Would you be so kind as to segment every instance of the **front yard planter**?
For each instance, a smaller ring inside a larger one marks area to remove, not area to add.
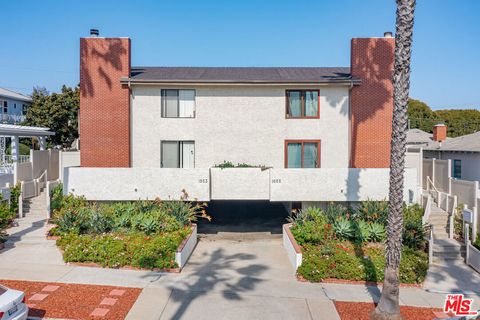
[[[303,256],[301,248],[296,241],[290,229],[292,225],[291,223],[287,224],[284,224],[282,229],[283,245],[287,252],[288,257],[295,271],[296,271],[302,263]]]
[[[467,251],[468,250],[467,264],[469,265],[478,272],[480,273],[480,250],[479,250],[476,248],[470,243],[468,245]]]
[[[180,270],[184,267],[193,251],[197,243],[197,226],[196,224],[192,224],[191,230],[192,229],[191,233],[182,242],[177,250],[175,257],[175,260],[180,269]]]
[[[77,253],[72,256],[71,251],[68,253],[66,248],[72,245],[79,245],[74,241],[69,241],[69,235],[59,236],[55,236],[47,232],[46,237],[50,240],[57,240],[57,244],[67,264],[88,267],[107,268],[111,268],[129,270],[145,270],[159,272],[170,272],[179,273],[186,264],[197,243],[197,224],[191,224],[190,231],[180,243],[176,250],[170,251],[172,255],[171,263],[172,267],[145,267],[133,265],[129,265],[126,261],[116,264],[110,264],[92,259],[83,257]],[[124,255],[128,251],[120,251],[114,253],[110,252],[110,257],[113,257],[117,255]],[[154,259],[163,255],[151,256],[145,256],[145,259]],[[98,256],[110,251],[95,251]],[[84,250],[88,251],[92,249],[86,247],[82,247],[80,251]],[[64,242],[63,244],[59,244],[59,241]],[[82,236],[77,235],[77,239]],[[146,239],[151,237],[145,236]]]

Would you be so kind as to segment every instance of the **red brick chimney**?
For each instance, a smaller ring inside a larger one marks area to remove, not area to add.
[[[446,140],[447,134],[447,126],[444,124],[438,124],[433,127],[433,140],[435,141],[442,142]]]
[[[395,40],[390,33],[385,33],[385,37],[377,38],[354,38],[351,42],[351,75],[360,79],[361,83],[352,88],[350,105],[351,109],[351,167],[358,168],[388,168],[390,163],[390,150],[393,103],[393,86],[392,82],[393,74]]]
[[[121,85],[120,78],[130,76],[130,38],[98,38],[98,30],[92,29],[90,38],[80,38],[80,123],[81,167],[130,167],[130,101],[129,88]]]

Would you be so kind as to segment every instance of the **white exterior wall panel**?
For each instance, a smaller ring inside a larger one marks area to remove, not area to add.
[[[224,161],[270,166],[276,168],[284,168],[285,139],[321,139],[321,167],[326,168],[346,168],[349,164],[349,91],[348,86],[322,86],[315,88],[320,90],[320,119],[285,119],[286,104],[285,93],[286,88],[272,87],[187,87],[196,90],[195,118],[161,118],[161,89],[168,87],[152,86],[132,86],[131,110],[132,122],[131,131],[132,167],[160,167],[160,140],[195,140],[195,168],[209,168]]]

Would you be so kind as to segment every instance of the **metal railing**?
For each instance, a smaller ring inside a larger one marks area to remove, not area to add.
[[[19,163],[23,163],[31,161],[30,160],[30,155],[17,155],[17,161],[14,161],[12,155],[4,155],[2,160],[1,158],[0,160],[2,164],[11,164],[15,162]]]
[[[453,239],[454,235],[454,227],[456,211],[456,208],[458,204],[457,196],[453,196],[452,210],[449,213],[448,210],[448,197],[450,197],[450,195],[447,195],[447,211],[449,214],[449,238]]]
[[[422,224],[426,224],[428,221],[429,217],[431,213],[431,206],[432,199],[430,194],[426,195],[426,201],[421,201],[425,203],[423,204],[424,214],[422,218]],[[424,195],[423,197],[425,197]]]
[[[433,229],[433,225],[429,225],[429,240],[428,238],[429,246],[429,253],[428,251],[429,257],[429,264],[432,264],[433,262],[433,252],[434,240]]]
[[[1,123],[10,124],[18,124],[24,122],[26,118],[25,115],[20,115],[4,114],[0,114],[0,121]]]

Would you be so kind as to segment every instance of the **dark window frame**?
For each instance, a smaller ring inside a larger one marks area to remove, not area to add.
[[[171,88],[173,89],[161,89],[160,96],[161,94],[161,105],[160,103],[161,111],[161,118],[171,118],[175,119],[178,118],[187,119],[196,118],[196,90],[194,89],[177,89]],[[180,112],[180,94],[178,93],[182,90],[189,91],[193,91],[194,93],[194,103],[193,116],[191,117],[183,117],[179,116]],[[174,117],[166,116],[166,98],[165,100],[166,95],[166,91],[176,91],[177,93],[176,98],[177,96],[177,112],[178,116]]]
[[[320,117],[320,90],[318,89],[289,89],[285,91],[285,100],[286,106],[285,115],[286,119],[319,119]],[[301,116],[297,117],[295,117],[289,114],[289,93],[291,92],[300,92],[301,100]],[[306,109],[305,100],[306,100],[305,96],[307,91],[310,91],[317,92],[317,114],[314,116],[306,116]]]
[[[300,143],[301,145],[301,168],[304,169],[312,169],[321,168],[321,140],[319,139],[307,139],[309,140],[301,139],[299,139],[294,140],[285,140],[284,149],[284,164],[285,168],[289,169],[288,164],[288,144],[293,143]],[[317,166],[314,168],[304,168],[304,144],[307,143],[316,143],[317,145]]]
[[[178,163],[178,167],[175,168],[184,168],[183,164],[183,160],[182,153],[183,143],[187,142],[188,143],[193,143],[194,155],[193,168],[195,168],[195,163],[196,159],[195,154],[195,141],[193,140],[161,140],[160,143],[160,167],[164,169],[163,162],[163,153],[164,155],[163,144],[165,142],[175,142],[177,143]]]

